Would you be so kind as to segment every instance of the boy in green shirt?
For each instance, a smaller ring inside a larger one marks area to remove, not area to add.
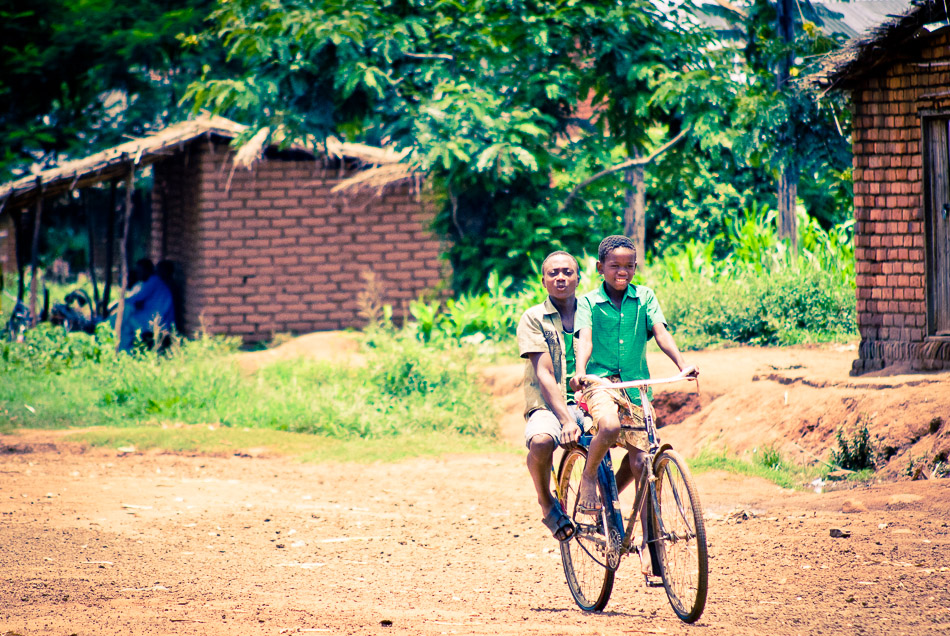
[[[599,245],[597,269],[604,279],[602,286],[579,299],[575,316],[576,342],[576,374],[571,380],[571,387],[578,391],[581,386],[580,378],[601,382],[606,378],[628,381],[650,378],[646,360],[646,344],[650,337],[654,337],[660,349],[682,370],[688,366],[677,348],[653,291],[645,287],[630,284],[636,269],[636,247],[628,237],[607,236]],[[616,444],[620,434],[620,420],[617,405],[606,390],[588,392],[585,396],[589,412],[599,432],[591,442],[578,499],[578,508],[590,514],[598,514],[602,506],[596,490],[597,467],[610,448]],[[617,474],[617,485],[620,491],[640,476],[643,466],[643,452],[646,448],[646,435],[642,434],[633,438],[629,436],[624,440],[628,453]],[[639,395],[632,400],[639,404]]]

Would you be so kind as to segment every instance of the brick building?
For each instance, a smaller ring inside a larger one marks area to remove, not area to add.
[[[378,301],[398,306],[438,286],[449,273],[440,258],[441,244],[430,228],[434,211],[406,185],[395,185],[371,196],[348,196],[330,190],[369,165],[385,161],[398,162],[398,157],[374,148],[336,142],[328,153],[317,156],[298,148],[282,151],[269,147],[249,168],[235,165],[235,154],[228,145],[243,127],[222,118],[201,118],[39,175],[42,186],[38,191],[34,178],[0,186],[0,201],[28,212],[39,191],[47,196],[113,179],[135,167],[151,166],[153,180],[148,253],[153,261],[169,260],[174,264],[181,305],[181,329],[190,335],[202,326],[211,333],[241,336],[246,343],[270,339],[275,333],[331,330],[364,325],[358,297],[368,288],[367,272],[375,274]]]
[[[861,336],[859,355],[851,371],[855,375],[893,365],[908,365],[915,369],[950,369],[950,134],[950,27],[943,2],[914,3],[908,10],[830,56],[817,80],[828,89],[850,91],[853,111],[853,168],[858,324]]]

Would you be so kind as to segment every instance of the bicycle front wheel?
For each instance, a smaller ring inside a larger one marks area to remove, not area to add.
[[[571,540],[560,543],[561,558],[566,579],[573,598],[580,608],[586,611],[600,611],[606,606],[613,587],[615,572],[606,564],[609,545],[608,533],[604,527],[603,515],[597,518],[576,513],[578,495],[583,471],[587,461],[587,450],[583,448],[573,448],[564,453],[558,473],[558,490],[562,507],[575,523],[575,535]],[[605,497],[601,488],[601,498]]]
[[[657,550],[651,551],[658,556],[664,586],[673,610],[682,621],[689,623],[696,622],[705,608],[708,588],[708,557],[702,509],[691,475],[685,462],[679,454],[672,450],[666,450],[659,455],[654,464],[656,503],[652,521]]]

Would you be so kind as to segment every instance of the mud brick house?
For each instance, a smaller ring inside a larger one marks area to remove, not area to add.
[[[858,324],[861,336],[858,359],[853,363],[852,374],[856,375],[892,365],[906,365],[916,369],[950,369],[950,146],[950,18],[942,1],[915,2],[904,12],[828,57],[817,79],[826,89],[849,91],[853,101],[853,170]]]
[[[331,330],[364,325],[359,298],[368,289],[367,273],[374,273],[379,301],[396,306],[439,286],[449,273],[440,258],[441,244],[429,228],[434,211],[406,185],[392,186],[366,197],[332,191],[335,186],[370,166],[398,164],[399,156],[379,148],[334,142],[318,155],[296,146],[284,151],[269,146],[249,168],[235,163],[236,153],[228,146],[244,127],[219,117],[202,117],[49,171],[0,186],[0,204],[24,216],[35,214],[36,201],[75,189],[121,179],[130,180],[135,171],[150,165],[152,179],[150,236],[146,252],[155,263],[166,259],[174,264],[181,298],[180,330],[192,335],[199,327],[216,334],[238,335],[246,342],[265,341],[277,333]]]

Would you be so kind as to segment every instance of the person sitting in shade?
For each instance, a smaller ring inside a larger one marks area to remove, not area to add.
[[[137,334],[149,347],[155,343],[156,329],[167,335],[175,327],[175,317],[173,297],[168,285],[157,274],[151,260],[144,258],[137,261],[133,269],[135,284],[127,294],[119,350],[131,351]]]

